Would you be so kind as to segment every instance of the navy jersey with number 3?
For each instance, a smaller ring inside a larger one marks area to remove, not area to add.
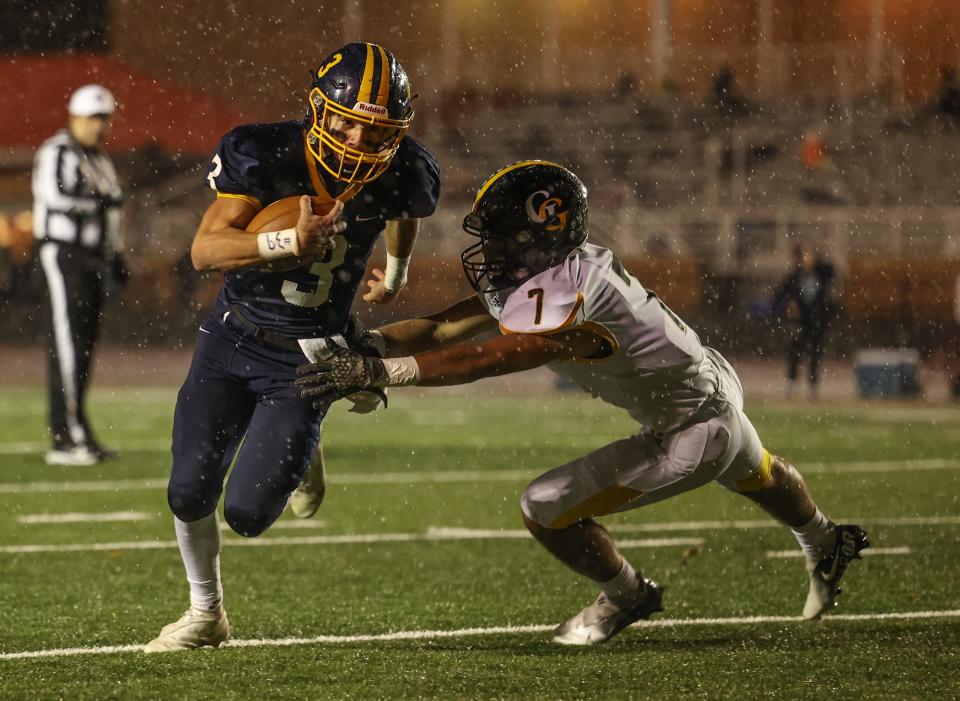
[[[223,313],[230,305],[241,308],[243,315],[260,327],[295,339],[343,332],[352,302],[363,275],[374,244],[389,219],[428,217],[434,212],[439,195],[440,177],[438,164],[423,144],[407,136],[386,172],[345,203],[343,218],[348,228],[336,237],[337,246],[321,258],[288,272],[267,272],[253,268],[228,271],[214,311]],[[207,183],[222,197],[239,197],[260,208],[282,198],[325,191],[335,194],[321,176],[313,157],[305,150],[303,125],[297,121],[239,126],[223,137],[206,175]]]

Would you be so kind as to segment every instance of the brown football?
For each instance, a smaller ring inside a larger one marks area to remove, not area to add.
[[[256,214],[247,226],[246,231],[254,233],[261,233],[267,231],[275,231],[295,227],[299,217],[300,208],[299,201],[301,196],[291,196],[273,202]],[[335,201],[316,196],[312,196],[313,209],[316,214],[321,216],[329,212]]]
[[[299,218],[300,208],[299,201],[301,196],[292,196],[275,201],[256,214],[246,227],[246,231],[253,233],[258,233],[281,230],[295,227]],[[283,272],[313,263],[314,256],[304,256],[302,257],[283,258],[260,264],[260,269],[272,272]],[[311,196],[314,212],[321,216],[329,212],[335,201],[317,196]]]

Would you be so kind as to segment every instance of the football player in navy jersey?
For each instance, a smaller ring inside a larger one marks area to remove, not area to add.
[[[191,251],[196,269],[225,271],[224,283],[212,310],[200,328],[192,364],[178,397],[173,426],[173,465],[167,494],[190,590],[190,608],[144,648],[148,653],[221,645],[230,635],[219,569],[220,542],[217,509],[228,467],[234,463],[224,501],[224,516],[233,531],[248,538],[260,535],[275,521],[302,480],[318,443],[324,410],[317,410],[294,388],[295,368],[306,360],[296,340],[347,333],[351,305],[377,238],[384,233],[388,257],[384,272],[375,268],[364,301],[389,302],[406,282],[406,269],[421,219],[434,213],[441,182],[438,165],[426,147],[406,134],[413,118],[412,95],[406,73],[391,52],[371,43],[351,43],[331,54],[315,72],[305,120],[240,126],[223,137],[205,179],[218,196],[202,217]],[[252,234],[244,230],[262,208],[289,196],[301,196],[299,220],[294,228]],[[315,213],[309,196],[333,203],[324,215]]]

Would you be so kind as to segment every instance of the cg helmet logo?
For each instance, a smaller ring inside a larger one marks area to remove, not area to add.
[[[541,224],[551,219],[556,218],[555,222],[544,228],[549,231],[557,231],[562,230],[566,227],[567,219],[567,211],[557,211],[563,206],[563,202],[560,198],[550,195],[549,191],[542,190],[532,193],[526,200],[526,212],[531,221]]]

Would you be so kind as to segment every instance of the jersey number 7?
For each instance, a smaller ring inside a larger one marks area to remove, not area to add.
[[[533,288],[528,293],[528,299],[536,298],[535,316],[534,323],[535,325],[539,325],[542,319],[543,305],[544,292],[543,288]]]

